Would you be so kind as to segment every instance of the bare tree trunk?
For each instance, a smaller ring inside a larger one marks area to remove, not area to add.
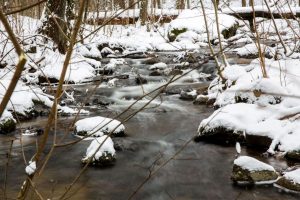
[[[242,7],[246,7],[246,0],[242,0]]]
[[[69,24],[66,22],[68,21],[74,17],[73,14],[74,3],[73,0],[48,0],[46,4],[44,12],[45,16],[45,19],[42,26],[39,30],[39,32],[46,35],[54,41],[54,42],[57,46],[60,53],[65,53],[67,48],[67,44],[68,36],[67,38]]]
[[[188,0],[186,1],[187,7],[187,9],[190,9],[190,0]]]
[[[254,6],[254,1],[253,0],[249,0],[249,6]]]
[[[157,2],[157,8],[160,9],[161,9],[161,0],[159,0],[155,1]],[[300,0],[299,0],[299,1],[300,1]]]
[[[141,3],[140,15],[141,25],[145,25],[147,20],[148,14],[148,9],[147,11],[148,4],[148,0],[142,0]]]
[[[185,1],[183,0],[176,0],[176,8],[179,9],[184,9],[185,7]]]

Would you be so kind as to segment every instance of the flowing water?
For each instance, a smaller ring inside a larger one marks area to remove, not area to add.
[[[168,159],[172,157],[185,143],[196,135],[197,129],[201,120],[208,117],[214,110],[204,105],[193,105],[191,101],[183,101],[178,99],[179,95],[164,95],[154,102],[145,110],[141,112],[125,123],[127,136],[123,138],[113,138],[118,147],[116,164],[108,168],[89,167],[87,171],[83,174],[67,196],[71,199],[77,200],[88,199],[103,199],[112,200],[127,199],[145,179]],[[233,161],[236,153],[234,148],[200,142],[191,141],[183,150],[155,174],[151,176],[142,188],[136,194],[133,199],[163,200],[168,199],[241,199],[245,200],[256,199],[272,200],[277,199],[299,199],[299,196],[283,193],[270,186],[240,187],[233,185],[230,179]],[[83,167],[80,162],[90,141],[83,141],[77,144],[55,149],[42,175],[38,177],[37,187],[41,194],[51,199],[55,199],[64,192],[66,185],[70,184]],[[90,104],[85,108],[91,111],[90,116],[98,115],[112,117],[123,110],[137,97],[141,95],[139,85],[108,89],[98,88],[93,98],[103,98],[107,101],[114,101],[115,103],[106,107],[101,107]],[[15,140],[7,178],[7,193],[9,197],[15,197],[26,176],[25,175],[20,143]],[[271,164],[278,170],[287,168],[289,164],[285,159],[266,158],[261,156],[263,151],[252,150],[242,147],[242,155],[250,155]],[[0,136],[0,143],[0,183],[4,186],[7,152],[12,136]],[[35,152],[36,137],[23,137],[25,156],[28,160]],[[60,117],[57,124],[57,137],[61,137],[71,123],[74,117]],[[47,117],[41,117],[22,123],[20,127],[27,127],[31,126],[42,127],[46,124]],[[91,85],[78,86],[75,95],[76,99],[82,99],[87,88],[93,88]],[[156,82],[146,85],[146,91],[161,84],[161,82]],[[76,139],[72,134],[68,134],[64,142],[72,141]],[[45,151],[48,152],[52,143],[53,131]],[[188,85],[197,86],[207,83],[189,84]],[[181,81],[180,85],[187,85]],[[143,104],[141,102],[135,109]],[[17,133],[14,137],[20,137]]]

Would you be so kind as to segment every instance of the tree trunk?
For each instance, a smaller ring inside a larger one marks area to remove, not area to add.
[[[60,53],[65,53],[67,48],[67,39],[69,27],[69,23],[66,22],[73,18],[74,18],[73,11],[74,7],[74,3],[73,0],[48,0],[45,6],[43,23],[41,28],[39,29],[39,33],[43,34],[51,38],[56,45]]]
[[[183,0],[176,0],[176,8],[179,9],[184,9],[185,7],[185,1]]]
[[[246,7],[246,0],[242,0],[242,7]]]
[[[157,4],[157,8],[160,9],[161,9],[161,0],[156,0]],[[300,1],[300,0],[299,0],[299,1]]]
[[[255,6],[254,3],[254,1],[253,0],[249,0],[249,6]]]
[[[141,25],[145,25],[147,20],[148,14],[148,9],[147,11],[148,4],[148,0],[142,0],[141,3],[140,15]]]

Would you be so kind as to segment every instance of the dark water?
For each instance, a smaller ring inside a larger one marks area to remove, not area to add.
[[[149,169],[155,169],[171,156],[189,139],[195,135],[199,121],[210,114],[212,110],[203,106],[194,106],[189,102],[177,101],[178,105],[187,111],[150,112],[134,118],[126,124],[127,138],[116,138],[114,142],[123,144],[124,150],[117,152],[117,160],[116,165],[110,168],[102,169],[91,167],[83,175],[70,194],[74,195],[70,199],[127,199],[136,188],[149,174]],[[224,147],[211,144],[191,142],[175,159],[170,162],[149,180],[133,199],[299,199],[299,197],[279,192],[274,187],[259,186],[252,188],[240,188],[232,185],[230,178],[232,164],[235,154],[235,149],[231,147]],[[89,141],[84,141],[76,145],[56,150],[45,171],[38,181],[38,187],[44,196],[55,199],[64,190],[64,186],[72,180],[82,167],[79,160],[84,154]],[[15,156],[10,163],[8,185],[9,196],[14,197],[25,177],[23,162],[20,156]],[[287,164],[284,160],[266,159],[259,156],[261,152],[249,151],[243,147],[243,154],[254,156],[272,164],[278,169],[286,168]],[[1,177],[0,182],[3,184],[5,151],[1,150]],[[63,132],[64,126],[72,120],[68,118],[61,121],[65,123],[59,124],[59,135]],[[25,149],[28,156],[33,154],[34,144],[29,144]],[[45,120],[36,119],[33,123],[37,122],[41,125]],[[2,142],[1,147],[8,144]],[[75,139],[69,136],[68,140]],[[20,153],[18,149],[13,152]],[[98,113],[103,115],[108,113]]]
[[[117,152],[117,162],[112,168],[101,168],[91,167],[84,173],[68,195],[69,199],[80,200],[84,199],[93,200],[112,200],[127,199],[148,176],[150,172],[156,169],[172,156],[190,139],[195,136],[200,121],[210,115],[214,110],[205,106],[193,105],[192,102],[179,100],[177,95],[164,96],[164,103],[159,107],[144,111],[125,123],[127,138],[113,138],[115,143],[121,146],[123,150]],[[288,200],[299,199],[300,197],[280,192],[272,186],[259,186],[248,188],[234,186],[230,179],[233,161],[235,157],[235,148],[220,146],[212,144],[191,142],[186,148],[153,176],[146,183],[132,199],[166,200],[171,199],[185,200],[190,199],[202,199],[209,200],[219,199],[230,200],[235,199],[250,200],[254,199],[265,200]],[[80,160],[83,156],[90,141],[83,141],[75,145],[55,149],[51,158],[44,172],[37,180],[37,188],[45,199],[57,199],[64,191],[66,185],[70,184],[82,168]],[[13,155],[9,166],[7,186],[7,196],[14,199],[26,176],[19,143],[16,139],[14,143]],[[272,165],[279,170],[287,168],[288,164],[284,159],[265,158],[260,155],[264,152],[249,150],[243,146],[241,154],[253,156]],[[0,136],[0,183],[3,188],[5,173],[6,157],[10,136]],[[120,100],[117,105],[103,109],[89,109],[92,111],[90,116],[97,115],[112,117],[126,107],[126,100]],[[25,137],[23,142],[27,161],[35,153],[35,137]],[[57,126],[57,133],[58,137],[62,136],[74,118],[60,117]],[[23,127],[34,126],[42,127],[46,124],[47,118],[43,117],[19,125]],[[98,99],[102,96],[113,96],[114,91],[99,90],[96,95]],[[76,139],[70,133],[64,141],[71,141]],[[51,136],[45,152],[49,151],[52,140]],[[0,198],[4,199],[2,191]],[[80,90],[85,91],[84,86]]]

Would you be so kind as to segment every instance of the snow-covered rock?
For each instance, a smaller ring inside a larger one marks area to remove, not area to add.
[[[116,158],[115,157],[115,153],[114,144],[111,138],[107,136],[103,136],[101,137],[95,138],[91,143],[87,149],[85,157],[82,159],[82,163],[87,163],[90,159],[90,164],[100,166],[106,166],[111,165],[115,162]]]
[[[245,58],[252,59],[257,58],[259,57],[258,44],[252,43],[239,48],[234,49],[233,51],[237,53],[237,55],[241,58]],[[261,49],[263,53],[263,56],[269,57],[273,57],[275,55],[275,51],[272,48],[265,45],[261,44]]]
[[[205,23],[204,19],[203,14],[199,9],[193,10],[185,10],[179,14],[177,18],[170,23],[169,28],[169,39],[172,43],[179,35],[182,39],[181,33],[185,35],[184,37],[188,39],[189,42],[191,39],[202,40],[206,40],[206,35],[203,33],[206,33]],[[237,28],[237,20],[233,17],[222,13],[218,13],[219,17],[219,23],[220,29],[223,35],[227,38],[234,35]],[[216,19],[214,11],[207,9],[206,12],[211,39],[217,38],[217,32]],[[196,34],[199,34],[199,37],[197,38]]]
[[[294,191],[299,193],[300,191],[300,169],[292,170],[294,171],[285,172],[283,176],[278,179],[275,185],[276,186],[282,189],[289,191]]]
[[[168,67],[167,64],[163,63],[164,62],[161,62],[154,64],[148,68],[151,70],[163,70],[167,68]]]
[[[277,173],[273,167],[258,160],[254,158],[247,156],[242,156],[234,160],[234,162],[232,174],[231,178],[234,182],[246,184],[270,184],[275,182],[278,177]]]
[[[0,134],[6,134],[11,132],[15,130],[16,126],[16,121],[13,117],[11,113],[6,110],[4,110],[0,119]]]
[[[75,134],[79,136],[98,137],[100,137],[111,132],[113,132],[114,137],[115,136],[123,136],[125,133],[125,127],[120,121],[109,118],[98,116],[95,117],[87,118],[80,120],[75,123]]]
[[[70,63],[67,69],[66,75],[64,81],[67,83],[80,83],[90,79],[91,78],[95,77],[95,70],[93,66],[88,62],[87,63],[86,58],[82,55],[76,52],[74,52],[71,58]],[[44,62],[44,67],[42,67],[43,72],[39,72],[39,76],[40,82],[47,82],[47,79],[53,82],[57,82],[60,78],[63,67],[63,64],[65,59],[65,55],[60,54],[59,52],[55,52],[48,50],[46,58]]]

